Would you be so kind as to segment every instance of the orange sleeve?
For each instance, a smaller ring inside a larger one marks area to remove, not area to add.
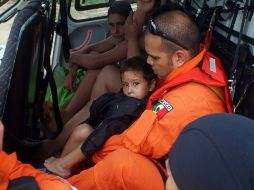
[[[96,163],[100,161],[105,158],[108,154],[122,147],[123,147],[122,144],[122,134],[117,134],[119,135],[114,135],[109,138],[104,145],[102,149],[96,152],[92,155],[92,160],[95,164]]]
[[[8,184],[8,181],[15,179],[22,176],[33,176],[37,182],[41,190],[50,190],[54,189],[63,190],[68,190],[72,189],[68,182],[56,176],[47,174],[36,169],[31,166],[32,165],[26,164],[22,164],[19,160],[18,162],[17,157],[15,153],[9,155],[2,151],[0,153],[0,161],[1,159],[0,166],[0,186],[2,190],[2,184]]]
[[[200,84],[194,83],[190,83],[183,85],[176,88],[164,95],[163,99],[173,108],[159,119],[156,113],[151,110],[146,110],[142,115],[124,134],[123,141],[123,145],[130,150],[134,152],[140,153],[144,155],[150,156],[154,158],[160,158],[168,153],[168,152],[178,136],[185,126],[192,121],[198,118],[208,114],[221,112],[225,112],[226,110],[224,103],[219,99],[215,93],[205,86]]]
[[[93,156],[94,159],[103,158],[110,152],[120,147],[124,147],[134,152],[155,158],[160,158],[167,154],[173,144],[180,133],[187,124],[196,119],[205,115],[213,113],[226,112],[226,109],[224,104],[213,91],[204,85],[196,83],[186,83],[186,84],[176,87],[172,90],[164,95],[163,99],[173,108],[160,118],[158,118],[157,114],[151,110],[145,110],[138,120],[131,125],[125,132],[120,135],[114,135],[105,143],[104,147]]]

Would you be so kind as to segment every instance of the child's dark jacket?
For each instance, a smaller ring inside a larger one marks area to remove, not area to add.
[[[95,101],[93,103],[90,109],[90,117],[84,122],[90,125],[95,129],[91,135],[86,140],[81,147],[81,149],[87,159],[96,151],[100,149],[109,137],[113,135],[122,133],[126,129],[140,116],[146,107],[147,97],[141,100],[134,98],[128,97],[121,92],[119,93],[109,93],[102,96]]]

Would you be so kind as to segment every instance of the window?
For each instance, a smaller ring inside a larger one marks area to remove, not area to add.
[[[16,12],[16,10],[11,10],[15,8],[13,7],[20,1],[18,0],[0,0],[0,26],[1,30],[0,43],[0,65],[4,52],[5,48],[8,38],[11,28],[12,24],[14,20],[14,17],[12,17]]]
[[[71,2],[70,13],[71,17],[76,20],[90,19],[107,16],[107,11],[110,5],[110,4],[109,0],[72,0]]]
[[[109,3],[109,0],[78,0],[80,5],[83,6],[88,6],[95,5],[104,4],[107,3],[105,4]]]
[[[3,13],[7,11],[12,7],[20,1],[18,0],[0,0],[0,15],[1,17]]]
[[[70,6],[70,15],[73,19],[78,20],[88,19],[89,20],[96,18],[105,17],[107,16],[107,12],[109,7],[115,0],[72,0]],[[130,3],[132,3],[133,10],[135,10],[136,4],[136,0],[129,0]]]

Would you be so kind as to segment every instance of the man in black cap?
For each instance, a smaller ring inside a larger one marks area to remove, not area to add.
[[[215,114],[206,116],[193,122],[186,127],[176,141],[174,145],[169,153],[167,165],[169,176],[167,183],[167,189],[174,190],[178,189],[182,190],[249,190],[254,189],[254,153],[253,149],[254,145],[254,121],[242,116],[233,114]]]

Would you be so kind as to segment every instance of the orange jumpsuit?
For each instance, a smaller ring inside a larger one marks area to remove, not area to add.
[[[197,65],[204,59],[205,49],[203,49],[199,54],[179,69],[174,70],[168,77],[164,85],[153,93],[149,99],[147,108],[136,122],[123,133],[119,135],[114,135],[107,141],[102,149],[93,155],[93,161],[97,162],[103,159],[109,152],[113,151],[119,147],[124,147],[134,152],[154,158],[160,158],[167,154],[172,145],[179,134],[186,125],[192,121],[207,114],[223,112],[232,112],[232,104],[229,93],[227,83],[227,79],[222,69],[221,63],[217,60],[216,67],[211,69],[216,70],[214,77],[207,68],[207,62],[203,65],[201,70]],[[164,108],[160,111],[156,111],[152,108],[154,100],[159,100]],[[218,90],[214,91],[212,87],[216,87]],[[205,72],[201,71],[203,70],[208,70]]]
[[[140,189],[149,190],[164,190],[164,184],[160,174],[153,162],[139,154],[136,154],[124,148],[120,148],[107,156],[103,161],[96,164],[96,166],[82,172],[76,176],[71,177],[68,181],[62,179],[56,176],[50,175],[35,169],[31,166],[27,164],[21,164],[17,159],[15,154],[8,155],[3,152],[0,152],[0,190],[6,190],[8,185],[8,181],[23,176],[34,176],[41,190],[71,190],[71,186],[81,190],[85,189],[98,190],[115,190],[119,189],[126,190],[142,190]],[[106,170],[103,168],[108,168],[110,165],[110,170]]]
[[[93,155],[93,161],[97,163],[94,167],[68,179],[71,183],[82,189],[107,189],[118,189],[112,184],[133,184],[133,179],[142,177],[147,182],[142,185],[142,181],[136,181],[136,188],[127,188],[132,190],[141,189],[161,189],[162,181],[157,179],[150,180],[145,174],[156,176],[156,172],[149,169],[149,167],[145,167],[145,173],[142,169],[142,173],[134,171],[126,178],[121,175],[128,175],[123,172],[119,177],[117,172],[112,173],[112,168],[114,168],[125,159],[125,156],[117,155],[116,159],[109,160],[112,154],[117,154],[120,149],[128,149],[130,155],[135,157],[136,153],[144,155],[148,157],[156,158],[160,158],[167,154],[172,145],[179,134],[186,125],[197,118],[201,117],[208,114],[223,112],[232,112],[232,104],[229,93],[227,84],[227,80],[219,61],[210,57],[211,55],[207,56],[204,48],[199,54],[179,69],[174,70],[168,77],[164,85],[156,91],[152,95],[148,103],[148,107],[136,122],[123,133],[119,135],[114,135],[107,141],[102,149]],[[197,66],[203,59],[207,61],[200,65],[201,69]],[[127,159],[125,163],[125,168],[129,167]],[[140,162],[136,162],[136,167],[140,168]],[[102,185],[101,180],[110,178],[110,180],[105,180]],[[94,173],[88,177],[88,172]],[[105,161],[109,163],[104,165]],[[88,180],[81,181],[88,178]]]
[[[43,190],[49,189],[54,190],[54,189],[59,190],[71,190],[71,185],[65,180],[60,178],[60,177],[53,175],[45,174],[44,172],[34,169],[31,165],[27,164],[23,164],[17,160],[16,154],[14,153],[10,155],[7,155],[4,151],[0,152],[0,190],[4,190],[7,189],[9,181],[17,178],[21,176],[33,176],[38,184],[40,189]]]
[[[210,70],[207,64],[203,64],[201,70],[198,66],[205,54],[205,48],[199,54],[180,68],[173,71],[168,77],[162,87],[155,91],[149,100],[147,108],[137,121],[122,134],[113,136],[107,141],[102,149],[93,155],[92,159],[96,164],[95,166],[78,174],[68,179],[70,183],[79,189],[89,189],[93,190],[100,189],[110,189],[147,190],[151,189],[161,190],[165,188],[162,179],[158,170],[150,160],[145,157],[160,158],[167,154],[178,135],[185,126],[192,121],[207,114],[223,112],[232,112],[232,105],[229,96],[227,86],[227,81],[219,62],[215,64],[213,59]],[[0,168],[2,167],[0,162]]]

